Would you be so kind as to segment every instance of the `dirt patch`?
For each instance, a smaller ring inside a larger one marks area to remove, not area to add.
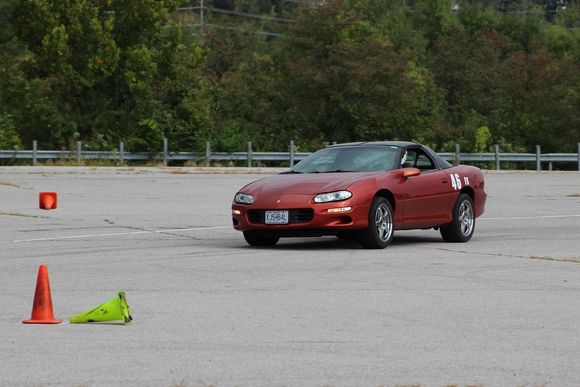
[[[7,181],[0,181],[0,186],[8,186],[22,189],[22,187],[16,183],[11,182]]]
[[[32,215],[24,214],[16,212],[10,212],[0,211],[0,216],[12,216],[17,217],[34,218],[51,219],[50,217],[44,216]]]
[[[530,259],[545,260],[556,261],[563,262],[580,263],[580,257],[570,257],[562,258],[558,257],[542,256],[531,256]]]

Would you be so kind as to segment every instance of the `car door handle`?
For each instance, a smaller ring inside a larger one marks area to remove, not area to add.
[[[445,178],[441,178],[443,179],[441,180],[443,184],[447,184],[448,182],[449,181]]]

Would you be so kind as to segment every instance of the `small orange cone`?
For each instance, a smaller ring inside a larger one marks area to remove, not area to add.
[[[55,192],[40,192],[39,195],[39,205],[40,209],[51,210],[51,209],[55,209],[57,208],[57,204],[58,194]]]
[[[49,279],[48,274],[48,270],[46,265],[40,265],[38,273],[37,281],[31,319],[22,321],[24,324],[58,324],[63,321],[54,319]]]

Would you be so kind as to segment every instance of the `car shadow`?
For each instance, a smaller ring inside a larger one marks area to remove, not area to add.
[[[439,236],[428,236],[406,235],[395,235],[391,244],[392,246],[399,245],[419,244],[422,243],[444,243],[443,239]]]
[[[246,248],[255,249],[257,248],[267,250],[310,250],[314,249],[337,250],[353,249],[356,250],[366,250],[354,240],[348,239],[340,239],[330,236],[331,237],[309,238],[283,238],[277,245],[270,247],[256,247],[246,246]],[[422,244],[433,243],[443,243],[442,237],[432,236],[402,235],[395,235],[390,246],[402,246]]]

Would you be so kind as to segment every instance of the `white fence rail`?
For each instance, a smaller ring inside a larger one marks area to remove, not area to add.
[[[165,138],[162,152],[125,152],[123,143],[119,143],[119,151],[88,151],[82,149],[82,143],[78,141],[76,151],[37,150],[37,141],[33,141],[33,150],[0,150],[0,159],[19,160],[23,159],[30,160],[34,166],[40,160],[74,160],[79,164],[84,160],[116,160],[120,162],[131,161],[161,161],[166,165],[173,161],[190,161],[203,162],[208,168],[214,162],[244,161],[249,168],[256,162],[287,162],[290,166],[311,154],[307,152],[296,152],[294,142],[290,140],[288,152],[253,152],[251,142],[247,142],[247,150],[243,152],[212,152],[210,142],[206,143],[205,153],[189,152],[169,152],[168,143]],[[553,169],[553,163],[572,163],[580,172],[580,143],[577,143],[577,153],[548,153],[542,154],[540,146],[536,145],[535,153],[500,153],[499,145],[495,145],[494,152],[484,153],[461,153],[459,145],[456,145],[455,152],[439,153],[441,157],[448,161],[458,164],[463,163],[477,163],[486,162],[495,163],[495,170],[501,170],[501,162],[518,163],[535,163],[537,172],[542,170],[545,165],[549,171]]]

